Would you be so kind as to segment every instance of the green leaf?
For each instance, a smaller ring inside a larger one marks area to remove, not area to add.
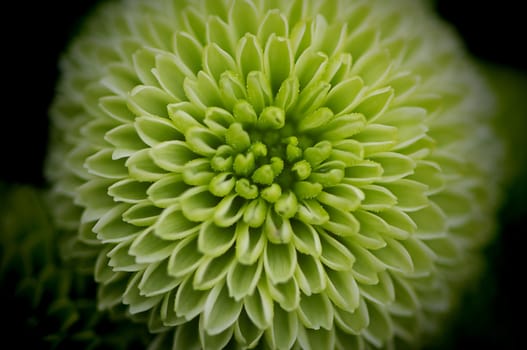
[[[229,296],[228,289],[225,284],[218,284],[210,292],[204,307],[203,316],[203,323],[205,331],[210,335],[215,335],[224,331],[234,324],[238,318],[242,309],[243,303],[234,299]]]
[[[264,260],[264,267],[267,275],[273,284],[285,282],[293,276],[297,262],[296,257],[296,252],[292,244],[273,244],[271,243],[266,245]]]
[[[318,294],[314,294],[302,296],[299,307],[299,317],[306,328],[318,330],[321,328],[329,330],[333,327],[334,310],[333,306],[326,293],[322,293]]]

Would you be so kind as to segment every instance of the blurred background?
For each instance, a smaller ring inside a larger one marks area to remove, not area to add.
[[[527,41],[527,25],[522,1],[502,0],[498,2],[474,1],[435,0],[433,5],[438,13],[457,30],[470,52],[480,63],[503,98],[500,122],[512,151],[510,158],[514,168],[499,215],[500,235],[486,250],[488,265],[481,282],[465,297],[459,317],[452,323],[450,335],[433,349],[518,349],[525,341],[524,331],[526,314],[524,282],[525,254],[525,239],[527,219],[527,56],[525,48]],[[47,110],[53,96],[59,56],[75,32],[81,19],[97,1],[93,0],[55,0],[47,1],[12,2],[2,8],[0,39],[1,54],[0,83],[2,87],[0,95],[0,183],[21,183],[41,187],[45,185],[42,170],[47,140]]]

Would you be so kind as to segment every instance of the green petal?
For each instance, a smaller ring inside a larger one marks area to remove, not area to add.
[[[228,252],[218,257],[211,257],[205,256],[201,261],[194,275],[193,287],[200,290],[205,289],[210,289],[222,281],[225,277],[230,268],[234,262],[234,255],[232,252]]]
[[[390,274],[386,271],[378,273],[379,281],[376,285],[365,285],[361,284],[359,287],[361,291],[361,295],[365,298],[375,303],[383,305],[389,305],[394,301],[395,297],[395,292],[392,280]]]
[[[416,238],[425,240],[431,238],[439,237],[445,235],[447,231],[447,217],[443,211],[434,203],[430,203],[430,205],[422,209],[408,214],[416,226],[416,230],[415,234]]]
[[[408,211],[413,211],[421,209],[428,205],[428,199],[426,195],[427,186],[417,182],[410,180],[402,179],[395,182],[388,183],[384,185],[387,189],[391,191],[397,198],[398,202],[397,206],[403,210]]]
[[[128,174],[128,172],[125,165],[125,161],[121,159],[113,159],[112,157],[113,151],[109,149],[104,149],[91,156],[86,159],[85,165],[89,173],[105,178],[112,179],[120,179],[126,177]]]
[[[116,127],[110,130],[105,134],[104,139],[110,143],[115,146],[115,150],[113,151],[112,158],[116,159],[128,157],[140,150],[146,147],[146,145],[139,136],[134,125],[130,123],[128,123]]]
[[[259,43],[257,38],[253,35],[248,33],[240,39],[236,52],[236,61],[238,62],[242,79],[245,79],[251,71],[263,71],[263,51]]]
[[[151,229],[147,229],[134,240],[130,248],[129,253],[135,257],[137,262],[142,264],[145,263],[153,263],[167,258],[171,254],[177,243],[172,243],[170,244],[165,240],[158,238]]]
[[[353,211],[358,208],[365,196],[362,190],[350,184],[341,184],[324,189],[317,197],[318,201],[332,207],[337,208],[343,211],[348,212]]]
[[[236,322],[242,309],[243,303],[232,298],[229,295],[227,286],[223,284],[224,285],[216,285],[209,294],[205,306],[203,313],[203,324],[206,332],[210,335],[215,335],[224,331]]]
[[[273,300],[269,293],[267,289],[260,284],[255,290],[253,294],[246,296],[243,303],[245,310],[247,314],[251,320],[258,328],[262,329],[266,329],[273,323],[274,317],[274,305]]]
[[[420,307],[419,298],[410,284],[409,286],[409,282],[400,276],[392,276],[392,279],[396,296],[393,303],[389,307],[390,313],[392,314],[404,316],[413,316],[416,310]]]
[[[262,335],[264,331],[255,325],[248,316],[246,312],[243,309],[235,325],[234,332],[236,341],[242,346],[246,348],[253,348],[257,346]]]
[[[217,210],[217,207],[222,204],[219,199],[209,192],[208,186],[192,187],[184,193],[180,199],[181,209],[183,214],[187,219],[197,223],[210,219]]]
[[[280,349],[291,349],[297,338],[298,328],[298,318],[295,312],[288,312],[279,307],[276,307],[274,320],[272,328],[266,330],[266,337],[273,348]]]
[[[270,84],[274,95],[277,93],[282,83],[288,78],[292,71],[293,65],[293,56],[289,40],[279,36],[276,31],[275,27],[273,31],[266,42],[264,53],[264,63],[265,71],[270,78]]]
[[[133,122],[135,118],[134,114],[129,110],[125,98],[117,96],[107,96],[99,99],[99,107],[110,117],[120,122],[125,123]]]
[[[409,175],[413,174],[416,167],[416,162],[412,159],[399,153],[389,152],[385,152],[383,153],[378,153],[369,157],[369,159],[378,163],[383,167],[383,173],[382,182],[388,182],[392,183],[393,181],[401,179]]]
[[[379,50],[379,51],[369,52],[362,56],[357,60],[352,68],[352,75],[359,74],[364,81],[365,86],[373,87],[382,82],[384,78],[388,75],[392,67],[392,60],[388,51],[386,50]]]
[[[246,90],[243,84],[242,78],[238,73],[227,71],[222,73],[219,82],[220,95],[224,105],[226,109],[233,112],[236,105],[239,100],[244,100],[247,98],[246,94]],[[212,130],[217,131],[217,129],[211,129]]]
[[[359,134],[355,135],[354,139],[360,142],[363,147],[365,156],[380,152],[388,151],[397,143],[398,135],[398,129],[392,126],[377,124],[369,124],[362,129],[362,130]]]
[[[159,237],[165,240],[177,240],[185,238],[197,232],[200,228],[200,224],[188,220],[182,211],[179,204],[176,204],[164,210],[155,225],[155,234]]]
[[[163,142],[177,140],[184,140],[183,134],[179,132],[171,121],[165,118],[141,116],[135,119],[134,125],[139,136],[144,143],[152,147]]]
[[[209,43],[216,43],[220,47],[225,50],[230,54],[234,54],[234,46],[231,27],[222,19],[226,19],[226,16],[221,18],[216,16],[209,16],[207,23],[207,38]]]
[[[307,224],[320,225],[326,223],[329,219],[329,215],[325,209],[320,205],[320,203],[316,200],[307,199],[299,202],[298,209],[297,213],[295,217],[299,220]]]
[[[201,69],[201,63],[202,47],[200,43],[191,35],[184,32],[180,31],[175,34],[174,39],[174,46],[177,57],[181,59],[188,69],[195,74]]]
[[[284,15],[277,9],[274,9],[267,12],[258,29],[258,33],[257,35],[260,42],[264,43],[268,42],[273,33],[277,36],[284,37],[288,37],[288,22]]]
[[[320,240],[319,235],[314,228],[310,225],[298,220],[291,220],[291,226],[294,233],[293,237],[293,241],[296,249],[300,252],[304,254],[312,255],[315,257],[319,257],[322,251],[322,246]]]
[[[322,246],[322,254],[320,260],[331,269],[342,271],[346,271],[351,269],[355,260],[355,258],[345,246],[336,239],[319,229],[318,231],[320,235]]]
[[[323,265],[318,259],[310,255],[298,254],[298,263],[296,267],[294,277],[298,284],[301,291],[306,295],[310,295],[314,293],[319,293],[325,290],[327,283],[327,279]]]
[[[266,201],[261,198],[257,198],[249,203],[247,207],[244,212],[243,221],[251,227],[260,227],[264,222],[267,216],[268,208]]]
[[[351,113],[338,116],[334,118],[326,124],[325,124],[323,128],[319,128],[321,132],[320,138],[326,140],[341,140],[348,139],[357,134],[365,127],[366,123],[366,119],[362,114],[356,113]]]
[[[161,178],[166,172],[165,170],[156,165],[150,153],[150,149],[146,149],[138,152],[131,156],[126,162],[126,167],[128,167],[130,177],[135,180],[142,181],[155,181]]]
[[[368,160],[364,160],[345,169],[345,177],[342,182],[348,183],[354,185],[363,185],[370,184],[379,180],[383,174],[383,170],[380,164]]]
[[[386,247],[373,251],[372,253],[389,268],[398,271],[408,274],[412,273],[414,269],[412,258],[402,244],[395,240],[387,237],[386,236],[385,240],[387,244]]]
[[[176,294],[179,289],[174,289],[169,292],[165,294],[159,310],[160,320],[164,326],[172,327],[184,325],[188,321],[183,317],[177,315],[174,307]],[[151,318],[157,318],[157,314],[154,312],[151,313]]]
[[[363,114],[367,120],[371,121],[375,121],[379,115],[384,114],[384,111],[389,107],[392,100],[394,96],[394,90],[392,87],[388,86],[375,91],[363,98],[361,102],[354,110],[355,112]]]
[[[302,296],[299,307],[299,317],[305,327],[312,329],[318,330],[321,328],[329,330],[333,327],[334,309],[326,293],[321,293],[319,294],[315,294]]]
[[[189,189],[189,186],[183,182],[183,178],[181,174],[166,174],[157,181],[150,186],[147,191],[148,199],[152,201],[155,205],[159,207],[166,208],[178,202],[178,198]]]
[[[192,79],[186,78],[183,85],[184,87],[185,93],[189,101],[201,110],[206,110],[207,107],[223,107],[217,84],[208,74],[201,70],[197,75],[196,80]]]
[[[102,310],[107,310],[117,305],[122,303],[123,291],[125,289],[128,278],[128,273],[116,273],[111,281],[99,285],[97,292],[97,307]]]
[[[142,277],[142,273],[138,273],[131,277],[127,287],[123,294],[123,298],[122,300],[124,304],[129,306],[128,310],[132,315],[140,313],[151,309],[157,305],[161,300],[163,295],[160,295],[152,297],[145,297],[140,295],[140,291],[138,285]]]
[[[359,305],[360,295],[360,291],[358,286],[350,271],[335,271],[331,269],[326,269],[326,273],[328,278],[328,285],[326,291],[329,297],[335,305],[349,312],[353,312]]]
[[[239,262],[246,265],[253,265],[260,257],[263,254],[266,243],[265,235],[262,234],[261,229],[256,229],[250,228],[246,223],[238,223],[236,226],[236,242],[235,246],[236,252],[236,257]]]
[[[240,300],[253,293],[259,281],[263,267],[261,258],[258,262],[251,265],[245,265],[234,263],[229,270],[227,276],[227,285],[229,289],[229,295],[236,300]]]
[[[349,333],[358,335],[370,324],[370,319],[367,305],[365,301],[361,298],[358,307],[352,312],[350,312],[340,308],[335,308],[335,321],[339,328]]]
[[[259,23],[258,16],[258,11],[252,1],[244,0],[235,0],[230,7],[228,24],[233,27],[233,32],[237,34],[237,37],[241,37],[246,33],[256,33],[257,29],[257,23]]]
[[[205,113],[205,117],[204,122],[213,133],[217,135],[223,135],[226,131],[235,121],[233,115],[228,111],[224,109],[216,107],[208,107]],[[225,91],[225,87],[220,87],[222,93],[226,92]],[[235,95],[232,99],[236,102],[237,99]],[[225,83],[226,79],[222,79],[220,82],[220,86],[222,81]],[[225,73],[222,77],[226,77]],[[221,96],[225,101],[225,97]],[[232,92],[233,94],[236,92]]]
[[[387,311],[383,309],[379,305],[372,303],[368,303],[368,308],[370,315],[370,321],[369,325],[363,332],[363,336],[372,344],[377,347],[382,347],[387,341],[393,337],[393,330],[392,321],[387,313]]]
[[[338,236],[349,236],[354,235],[358,233],[360,229],[360,223],[351,212],[346,212],[335,208],[331,206],[326,206],[325,208],[330,217],[329,221],[323,224],[322,227],[326,230]]]
[[[130,241],[125,241],[118,244],[106,254],[110,259],[107,263],[112,269],[114,271],[120,271],[133,272],[137,271],[141,269],[140,263],[136,261],[135,257],[129,253],[129,249],[132,242]],[[97,262],[99,264],[99,258]]]
[[[162,211],[162,209],[155,206],[147,200],[142,202],[135,204],[123,213],[123,220],[126,222],[136,226],[150,226],[154,224]]]
[[[302,349],[310,350],[323,349],[335,349],[336,342],[335,329],[312,329],[300,327],[298,334],[298,342]]]
[[[361,92],[364,86],[363,79],[357,76],[354,76],[339,83],[330,90],[327,96],[325,106],[329,108],[336,114],[342,114],[351,111],[357,103],[357,101],[361,96]]]
[[[141,232],[142,229],[132,225],[123,222],[122,217],[123,212],[127,210],[129,206],[128,204],[123,204],[114,207],[97,222],[93,229],[97,236],[103,243],[108,242],[113,242],[117,243],[132,238]]]
[[[218,203],[213,212],[213,219],[215,224],[221,227],[228,227],[234,224],[240,220],[244,213],[245,209],[247,205],[247,201],[237,194],[233,194],[223,198],[219,203]]]
[[[203,255],[197,250],[197,238],[195,234],[182,240],[174,249],[169,260],[168,271],[171,276],[180,277],[184,276],[194,271],[201,263],[203,259]]]
[[[177,292],[174,305],[173,306],[178,316],[184,317],[188,321],[201,314],[205,306],[206,301],[210,292],[209,290],[195,290],[192,285],[192,276],[188,276],[179,286]]]
[[[361,208],[367,211],[379,212],[392,207],[397,204],[397,197],[387,189],[383,186],[373,185],[368,185],[361,187],[362,193],[363,191],[365,197],[361,205]]]
[[[292,244],[271,244],[266,245],[264,260],[264,267],[267,275],[273,284],[281,283],[290,279],[294,273],[297,261],[296,256],[296,252]]]
[[[270,105],[273,95],[268,77],[262,72],[258,71],[251,71],[247,76],[247,90],[248,102],[250,102],[258,114],[262,112],[265,107]]]
[[[349,244],[350,251],[354,255],[356,259],[353,268],[353,276],[359,283],[364,284],[369,284],[373,285],[379,283],[378,273],[385,268],[384,264],[378,259],[367,249],[356,244]]]
[[[181,283],[181,278],[176,278],[168,275],[167,270],[168,263],[166,259],[163,261],[149,265],[146,269],[138,285],[141,295],[148,297],[165,294],[173,289]]]
[[[184,323],[178,327],[176,327],[174,340],[172,350],[182,349],[195,350],[201,350],[202,346],[199,339],[198,332],[198,327],[197,322],[188,322]]]
[[[198,158],[186,163],[185,168],[182,174],[182,178],[185,183],[191,186],[200,186],[209,185],[209,184],[214,176],[214,173],[211,168],[209,159],[203,158]]]
[[[392,208],[386,209],[381,212],[377,213],[377,216],[383,220],[389,225],[390,225],[390,229],[384,232],[387,236],[392,237],[396,239],[405,239],[416,230],[416,224],[412,220],[408,214],[401,210],[396,207]]]
[[[129,179],[125,179],[115,183],[108,188],[108,194],[113,197],[114,201],[120,202],[131,203],[137,203],[145,199],[147,190],[150,184]]]
[[[431,251],[427,245],[420,240],[414,237],[410,237],[410,238],[401,242],[401,243],[411,256],[414,267],[414,276],[425,276],[431,273],[434,269],[434,259],[435,255],[433,251]]]
[[[166,141],[158,144],[152,148],[150,154],[156,165],[168,171],[180,172],[184,170],[185,164],[190,161],[197,158],[197,155],[189,148],[185,142],[179,141]]]
[[[408,179],[416,181],[425,184],[428,188],[426,192],[427,195],[432,195],[440,192],[445,186],[445,174],[443,174],[441,167],[435,163],[421,160],[417,162],[417,165],[414,171],[414,174],[408,177]]]
[[[232,337],[233,333],[234,325],[218,334],[210,335],[204,328],[204,319],[205,318],[201,317],[199,327],[200,325],[200,339],[203,349],[220,350],[224,349],[228,344]]]
[[[198,238],[198,249],[205,255],[213,257],[216,257],[225,253],[233,244],[236,238],[235,231],[235,227],[224,228],[216,226],[213,222],[204,222],[201,226]]]
[[[297,76],[293,76],[288,78],[281,83],[280,87],[276,96],[274,104],[282,109],[287,112],[289,110],[294,106],[298,98],[299,92],[299,82]]]
[[[193,127],[204,127],[200,122],[201,118],[198,117],[200,112],[198,107],[189,102],[183,102],[179,103],[172,104],[167,107],[170,118],[173,122],[174,126],[180,133],[185,134],[187,130]],[[191,110],[185,110],[187,109],[193,109]]]
[[[163,53],[155,56],[155,67],[152,72],[163,89],[169,93],[176,100],[180,101],[185,99],[184,91],[182,87],[185,77],[193,75],[188,69],[179,59],[172,55]]]
[[[128,101],[130,109],[138,116],[147,116],[168,118],[167,105],[176,101],[167,94],[167,93],[160,89],[152,86],[139,85],[131,91]]]
[[[132,60],[135,72],[140,80],[143,84],[148,86],[156,84],[156,80],[151,71],[155,63],[155,58],[159,51],[153,49],[147,48],[141,48],[135,52],[132,56]]]
[[[269,291],[274,300],[279,303],[280,307],[285,310],[289,311],[293,311],[297,309],[300,301],[300,293],[297,282],[293,277],[286,282],[277,284],[268,283],[269,287]]]
[[[222,73],[226,71],[234,71],[236,67],[236,64],[233,58],[225,51],[221,47],[214,43],[210,43],[210,44],[206,46],[203,52],[203,61],[202,65],[205,71],[210,75],[218,82]]]

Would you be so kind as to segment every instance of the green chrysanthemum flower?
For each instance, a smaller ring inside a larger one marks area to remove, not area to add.
[[[103,310],[125,303],[131,316],[147,321],[152,332],[176,331],[172,342],[177,349],[239,347],[326,349],[341,348],[390,348],[399,343],[417,347],[425,336],[436,333],[442,317],[451,309],[459,290],[477,268],[478,250],[491,234],[498,177],[492,170],[500,160],[500,148],[486,120],[493,114],[493,100],[453,35],[417,1],[258,0],[146,1],[122,1],[103,5],[89,21],[63,60],[63,75],[53,108],[53,140],[48,162],[48,177],[52,181],[57,223],[73,233],[70,252],[88,263],[100,285],[98,303]]]
[[[2,326],[3,335],[16,342],[19,347],[50,349],[144,349],[153,337],[142,327],[123,317],[98,310],[95,298],[95,291],[93,279],[76,273],[74,268],[61,259],[57,243],[60,234],[52,225],[40,192],[27,187],[13,186],[0,190],[2,201],[0,208],[0,284],[2,288],[2,299],[8,307],[4,311]]]

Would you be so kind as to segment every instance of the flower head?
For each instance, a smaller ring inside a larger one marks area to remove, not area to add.
[[[301,0],[286,2],[259,0],[199,1],[121,1],[103,5],[91,18],[63,60],[63,75],[53,108],[53,142],[48,162],[48,177],[53,183],[57,223],[74,232],[71,253],[90,262],[100,286],[98,302],[102,309],[125,304],[133,317],[145,320],[153,333],[175,329],[176,348],[222,348],[235,343],[247,349],[262,343],[271,348],[306,348],[389,347],[397,343],[418,344],[423,336],[436,332],[440,320],[451,307],[458,289],[472,273],[480,245],[490,236],[498,176],[492,170],[500,150],[486,120],[492,115],[491,97],[452,34],[421,5],[412,1],[373,1]]]

